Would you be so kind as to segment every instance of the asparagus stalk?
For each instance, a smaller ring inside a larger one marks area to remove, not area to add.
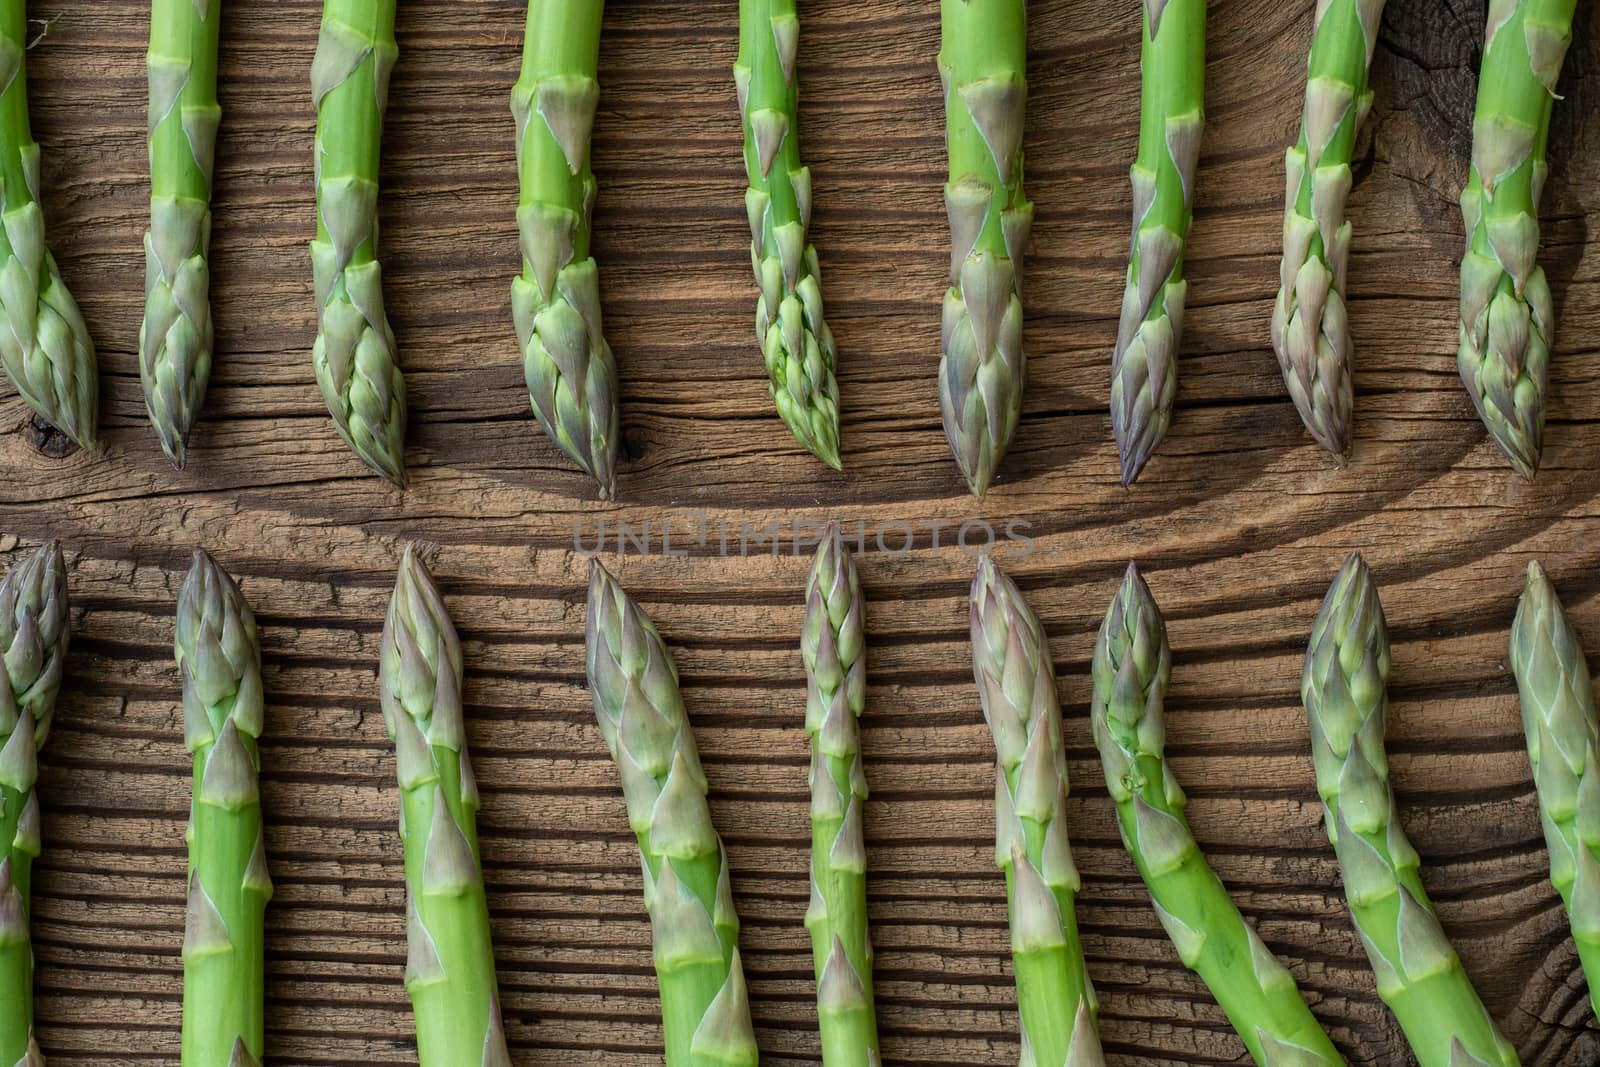
[[[1547,172],[1546,155],[1548,130],[1558,77],[1569,44],[1576,0],[1491,0],[1478,90],[1469,178],[1460,199],[1469,244],[1460,267],[1460,320],[1458,366],[1463,382],[1489,432],[1514,467],[1526,477],[1533,478],[1541,452],[1555,320],[1549,285],[1537,262],[1539,200]]]
[[[1023,348],[1022,259],[1033,218],[1033,207],[1023,194],[1023,135],[1026,93],[1026,0],[941,0],[941,46],[938,62],[944,90],[949,171],[945,200],[952,240],[951,285],[944,298],[939,392],[944,429],[956,461],[976,498],[983,498],[1013,437],[1020,414],[1026,364]]]
[[[459,639],[438,590],[414,548],[408,546],[401,564],[382,636],[379,669],[380,698],[386,726],[395,745],[407,890],[407,958],[405,985],[413,1004],[420,1067],[458,1067],[470,1063],[490,1067],[510,1067],[503,1031],[476,826],[479,796],[467,749],[462,693],[463,671]]]
[[[678,688],[676,669],[664,642],[648,618],[597,560],[591,565],[586,632],[587,676],[598,724],[620,775],[631,828],[637,836],[643,868],[645,905],[652,921],[654,961],[662,1003],[666,1067],[756,1067],[758,1057],[737,941],[739,923],[732,899],[726,851],[712,823],[706,799],[707,784]]]
[[[1537,563],[1530,563],[1526,587],[1520,601],[1510,636],[1510,661],[1518,684],[1523,722],[1551,864],[1551,879],[1566,906],[1579,959],[1589,984],[1592,1007],[1600,1014],[1600,791],[1600,726],[1596,717],[1593,685],[1584,654],[1548,577]]]
[[[1302,677],[1302,700],[1308,715],[1318,791],[1325,805],[1326,829],[1337,853],[1352,916],[1375,973],[1377,991],[1395,1015],[1422,1067],[1512,1067],[1518,1062],[1515,1050],[1499,1033],[1472,986],[1433,909],[1419,876],[1420,860],[1399,822],[1383,744],[1387,707],[1386,681],[1391,660],[1385,622],[1376,587],[1359,553],[1352,553],[1333,581],[1313,627]]]
[[[1169,429],[1177,385],[1177,358],[1187,285],[1183,277],[1184,248],[1192,216],[1194,182],[1204,122],[1203,108],[1206,0],[1144,0],[1141,60],[1142,81],[1140,134],[1137,158],[1130,171],[1133,194],[1133,228],[1128,269],[1111,376],[1110,409],[1125,486],[1134,482]]]
[[[23,398],[39,416],[84,448],[95,447],[98,400],[97,368],[92,340],[75,300],[68,291],[45,242],[43,214],[39,204],[39,147],[32,139],[28,114],[25,55],[28,47],[26,0],[0,0],[0,222],[0,365]]]
[[[257,743],[265,721],[259,645],[253,612],[235,583],[205,552],[197,549],[179,595],[175,633],[175,654],[183,679],[185,745],[193,755],[194,785],[188,840],[188,912],[183,950],[184,974],[182,1057],[183,1067],[255,1067],[264,1053],[264,911],[272,893],[263,836]]]
[[[1068,786],[1055,675],[1046,636],[1019,589],[986,555],[980,562],[970,593],[970,628],[975,680],[996,748],[996,861],[1006,874],[1013,960],[1022,1030],[1022,1066],[1102,1067],[1104,1060],[1095,1026],[1096,1000],[1087,972],[1074,914],[1079,877],[1071,856],[1065,807]]]
[[[1287,186],[1280,288],[1271,323],[1272,341],[1288,391],[1307,430],[1319,444],[1342,460],[1351,448],[1353,350],[1345,301],[1346,265],[1353,227],[1342,215],[1352,183],[1350,164],[1357,133],[1373,101],[1367,77],[1386,0],[1327,0],[1318,4],[1309,61],[1304,114],[1298,141],[1286,154]]]
[[[806,726],[811,742],[812,895],[805,921],[812,939],[824,1067],[877,1067],[881,1063],[872,991],[872,950],[867,928],[863,815],[868,789],[861,762],[859,722],[865,701],[864,603],[855,566],[834,525],[828,525],[808,577],[801,649],[808,682]]]
[[[1201,852],[1185,816],[1186,798],[1165,756],[1164,696],[1170,679],[1171,657],[1164,620],[1150,590],[1131,563],[1100,628],[1093,656],[1092,726],[1108,789],[1116,805],[1121,836],[1150,893],[1159,918],[1184,963],[1203,979],[1256,1062],[1262,1065],[1343,1065],[1342,1058],[1306,1005],[1290,972],[1279,962],[1243,917]]]
[[[165,454],[179,469],[184,465],[188,438],[203,401],[211,370],[213,333],[209,301],[209,266],[207,260],[211,222],[210,201],[215,140],[221,113],[217,98],[217,70],[221,0],[152,0],[150,42],[147,60],[149,87],[149,156],[151,175],[151,222],[145,237],[146,269],[146,307],[139,340],[139,367],[148,416]]]
[[[29,930],[32,864],[41,849],[36,756],[47,736],[64,667],[68,638],[68,608],[65,567],[60,549],[54,542],[41,546],[0,580],[0,733],[0,1063],[20,1067],[43,1067],[44,1061],[33,1036],[33,958]]]
[[[617,453],[620,439],[617,370],[614,355],[602,336],[598,270],[590,249],[592,205],[597,191],[589,160],[590,133],[599,96],[597,69],[603,0],[529,0],[521,75],[511,97],[517,132],[520,193],[518,219],[523,261],[522,273],[512,282],[512,305],[533,412],[541,427],[575,463],[597,480],[602,498],[613,496]]]
[[[312,354],[317,380],[339,433],[364,462],[396,485],[404,485],[405,383],[397,361],[395,341],[385,313],[377,251],[378,229],[377,203],[381,133],[390,72],[398,54],[394,34],[395,0],[326,0],[311,80],[317,119],[315,150],[318,233],[310,246],[320,326]]]
[[[759,292],[755,326],[769,374],[769,391],[779,414],[800,443],[834,469],[840,469],[837,358],[833,336],[824,320],[818,256],[806,237],[811,213],[811,173],[800,161],[798,143],[798,86],[796,63],[799,29],[795,0],[740,0],[740,44],[734,72],[744,134],[744,160],[749,183],[745,203],[752,236],[752,263]]]

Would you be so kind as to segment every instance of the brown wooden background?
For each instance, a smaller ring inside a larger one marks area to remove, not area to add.
[[[1453,370],[1459,216],[1484,3],[1393,0],[1375,62],[1377,105],[1356,172],[1351,297],[1360,366],[1355,460],[1338,471],[1301,431],[1265,341],[1279,240],[1282,152],[1298,122],[1311,1],[1217,0],[1179,409],[1170,440],[1133,491],[1120,489],[1104,403],[1126,242],[1137,97],[1138,4],[1035,0],[1032,21],[1027,186],[1039,209],[1027,294],[1030,379],[1026,414],[1003,481],[980,508],[964,492],[938,426],[934,379],[945,263],[936,5],[929,0],[808,0],[802,7],[803,145],[816,180],[815,238],[840,348],[846,475],[836,477],[800,453],[770,410],[755,344],[731,66],[736,47],[734,0],[614,0],[607,15],[594,150],[607,332],[622,362],[626,452],[618,505],[599,505],[530,420],[509,317],[508,280],[517,267],[510,93],[522,38],[521,0],[403,0],[384,163],[384,255],[392,314],[411,388],[413,489],[401,496],[367,473],[336,437],[312,380],[310,67],[320,11],[312,0],[227,4],[214,248],[218,364],[188,473],[168,470],[143,419],[135,363],[147,190],[144,139],[145,6],[135,0],[34,0],[32,15],[61,17],[28,59],[52,244],[101,346],[107,450],[61,456],[8,389],[0,409],[0,521],[11,548],[58,536],[69,547],[76,612],[70,679],[42,767],[46,843],[36,901],[40,1036],[55,1065],[177,1063],[187,768],[170,647],[173,600],[192,545],[204,544],[241,579],[262,620],[270,704],[263,756],[276,899],[270,913],[269,1060],[280,1065],[414,1063],[403,969],[402,885],[393,768],[372,681],[379,627],[401,545],[425,537],[467,648],[472,740],[485,803],[481,822],[508,1029],[518,1063],[659,1063],[657,1012],[634,845],[582,681],[583,565],[572,537],[619,518],[690,530],[687,508],[736,525],[841,519],[916,524],[914,553],[866,552],[872,684],[866,734],[874,927],[886,1064],[1014,1064],[1017,1052],[1001,879],[992,866],[992,750],[968,672],[965,554],[931,546],[930,522],[1027,520],[1034,552],[1008,560],[1051,632],[1068,722],[1074,848],[1085,878],[1080,917],[1113,1062],[1226,1064],[1246,1056],[1208,995],[1176,959],[1117,840],[1084,714],[1092,634],[1126,559],[1138,558],[1167,612],[1176,656],[1168,741],[1205,850],[1354,1063],[1407,1062],[1346,917],[1317,805],[1297,689],[1303,644],[1324,586],[1348,549],[1366,551],[1383,588],[1395,644],[1390,752],[1404,812],[1443,918],[1489,1005],[1531,1064],[1600,1063],[1600,1041],[1547,869],[1503,646],[1526,561],[1543,558],[1600,658],[1600,20],[1584,4],[1555,122],[1542,254],[1561,316],[1544,472],[1524,485],[1487,443]],[[625,558],[616,567],[675,647],[732,860],[757,1031],[771,1065],[817,1062],[808,949],[803,685],[796,647],[805,559],[696,550],[687,558]]]

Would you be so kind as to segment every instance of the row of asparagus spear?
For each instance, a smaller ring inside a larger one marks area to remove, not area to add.
[[[591,220],[597,189],[588,147],[599,98],[597,71],[603,0],[529,0],[521,73],[511,95],[518,151],[521,272],[512,283],[513,316],[533,412],[541,427],[608,497],[614,494],[620,427],[617,360],[604,338]],[[952,240],[951,283],[944,299],[938,394],[948,443],[971,490],[981,499],[994,479],[1020,419],[1025,376],[1021,268],[1035,209],[1023,192],[1026,0],[941,0],[942,40],[937,62],[944,89],[949,175],[945,198]],[[1541,451],[1554,323],[1549,287],[1536,259],[1549,121],[1576,0],[1490,0],[1467,184],[1460,198],[1469,243],[1462,263],[1458,369],[1484,424],[1516,469],[1532,477]],[[312,366],[339,433],[374,471],[404,485],[405,382],[385,310],[376,238],[381,131],[395,46],[395,0],[326,0],[311,80],[315,112],[316,235],[310,247],[319,322]],[[1345,292],[1352,226],[1343,218],[1358,130],[1372,103],[1369,71],[1385,0],[1318,0],[1300,134],[1287,153],[1283,259],[1270,333],[1289,394],[1313,438],[1342,459],[1351,448],[1353,350]],[[214,152],[221,114],[216,92],[221,0],[152,0],[148,59],[151,198],[139,364],[150,420],[166,454],[182,467],[214,358],[207,261]],[[1183,268],[1202,141],[1206,0],[1142,0],[1140,139],[1131,175],[1134,223],[1111,372],[1110,411],[1125,485],[1136,479],[1167,433],[1173,413],[1186,286]],[[800,443],[833,468],[841,467],[836,343],[823,315],[819,257],[808,240],[813,178],[798,156],[797,0],[741,0],[735,81],[743,131],[758,336],[776,409]],[[38,194],[38,148],[29,134],[24,57],[28,46],[25,0],[0,0],[0,281],[0,365],[39,415],[86,448],[96,442],[97,376],[92,338],[46,247]]]
[[[735,1067],[759,1062],[740,957],[728,858],[707,809],[707,783],[669,649],[647,615],[598,561],[591,565],[585,645],[588,681],[599,729],[618,771],[630,826],[638,839],[669,1067]],[[1519,1061],[1478,998],[1432,907],[1400,819],[1384,752],[1389,645],[1377,587],[1358,554],[1335,577],[1313,626],[1301,681],[1316,779],[1352,917],[1386,1001],[1423,1067],[1506,1067]],[[412,1000],[423,1067],[508,1066],[476,827],[479,794],[467,749],[462,647],[441,595],[415,547],[405,550],[381,638],[378,673],[383,718],[395,748],[406,887],[406,989]],[[260,799],[258,742],[267,724],[255,615],[236,582],[199,550],[178,596],[174,648],[183,683],[184,740],[193,760],[181,1058],[185,1067],[246,1067],[264,1057],[264,913],[271,896]],[[1185,794],[1165,756],[1164,698],[1173,664],[1162,614],[1144,578],[1130,565],[1105,614],[1092,655],[1091,729],[1124,843],[1178,956],[1209,988],[1253,1059],[1264,1067],[1343,1063],[1285,968],[1244,918],[1201,852],[1185,815]],[[1076,924],[1077,874],[1068,837],[1066,768],[1057,683],[1045,631],[1017,585],[985,556],[971,585],[970,616],[974,676],[996,751],[996,862],[1005,874],[1025,1067],[1103,1064],[1095,997]],[[804,919],[812,938],[821,1051],[828,1067],[874,1067],[880,1060],[866,913],[865,780],[859,725],[866,701],[865,601],[855,565],[835,527],[828,529],[807,577],[800,649],[807,682],[805,725],[811,748],[812,897]],[[36,752],[46,739],[64,669],[69,631],[66,561],[53,542],[25,557],[0,582],[0,858],[0,1065],[42,1065],[31,1027],[30,866],[40,850]],[[1583,650],[1544,571],[1532,563],[1511,632],[1510,651],[1554,884],[1567,908],[1581,965],[1600,983],[1600,725]]]
[[[1419,857],[1402,829],[1384,747],[1390,648],[1377,588],[1360,554],[1352,554],[1333,580],[1313,625],[1301,685],[1316,778],[1352,919],[1374,972],[1378,994],[1395,1016],[1421,1067],[1510,1067],[1520,1060],[1479,999],[1423,888]],[[1345,1062],[1305,1003],[1294,978],[1245,920],[1202,854],[1184,815],[1185,795],[1165,757],[1164,695],[1171,675],[1171,652],[1159,607],[1143,577],[1131,564],[1100,626],[1092,657],[1091,727],[1123,842],[1150,894],[1154,910],[1182,962],[1204,981],[1255,1062],[1265,1067],[1337,1065]],[[972,585],[971,620],[974,672],[997,752],[997,863],[1006,871],[1024,1064],[1076,1067],[1104,1062],[1094,1027],[1095,1001],[1072,914],[1077,885],[1063,812],[1067,790],[1056,682],[1043,628],[1016,585],[986,557]],[[1600,1012],[1600,807],[1595,770],[1600,752],[1593,686],[1581,648],[1545,572],[1534,562],[1511,629],[1510,650],[1554,884],[1567,908],[1580,962],[1590,982],[1591,1004]]]

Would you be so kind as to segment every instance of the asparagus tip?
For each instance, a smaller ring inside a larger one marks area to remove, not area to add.
[[[1137,481],[1149,458],[1149,453],[1140,454],[1136,452],[1119,448],[1119,453],[1121,473],[1121,484],[1124,489],[1129,488]]]

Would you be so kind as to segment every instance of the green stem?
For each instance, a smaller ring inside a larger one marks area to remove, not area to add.
[[[33,1014],[33,956],[28,926],[31,913],[31,866],[39,851],[37,836],[37,809],[32,788],[19,790],[9,783],[0,783],[0,870],[0,1064],[25,1064],[32,1042]],[[29,802],[35,804],[32,817],[35,821],[32,835],[18,833],[20,818]]]
[[[1170,861],[1155,865],[1145,850],[1129,847],[1132,857],[1182,961],[1201,978],[1257,1063],[1271,1065],[1286,1044],[1310,1051],[1309,1063],[1343,1064],[1341,1056],[1306,1005],[1293,978],[1248,925],[1227,890],[1200,851],[1180,807],[1170,807],[1161,796],[1160,778],[1145,778],[1138,794],[1150,808],[1171,817],[1189,840],[1175,866]],[[1118,803],[1119,828],[1126,842],[1140,841],[1137,808],[1130,800]],[[1140,771],[1160,773],[1157,767],[1144,767]]]
[[[263,919],[271,888],[261,856],[262,829],[259,796],[235,805],[206,801],[203,786],[212,747],[211,743],[196,749],[193,760],[195,799],[191,808],[190,841],[191,914],[198,907],[193,894],[203,890],[227,935],[226,944],[185,949],[182,1062],[187,1067],[232,1067],[235,1044],[241,1042],[254,1060],[238,1062],[259,1062],[264,1050],[264,974]],[[257,761],[255,739],[242,731],[237,738],[252,767]],[[218,707],[214,712],[219,731],[229,712]]]
[[[378,184],[388,71],[397,55],[394,32],[396,0],[324,0],[324,23],[337,23],[353,31],[368,48],[358,64],[322,95],[317,108],[319,135],[316,141],[316,161],[321,179],[354,178],[374,186]],[[346,261],[350,267],[372,262],[376,259],[376,233],[367,233],[353,248]],[[331,239],[324,215],[317,213],[317,238],[324,241]],[[346,294],[342,279],[334,292]],[[380,85],[385,91],[380,94],[374,88]]]
[[[997,75],[1021,77],[1026,68],[1026,3],[1022,0],[941,0],[941,58],[947,69],[952,91]],[[973,176],[989,187],[988,205],[972,251],[986,251],[1005,258],[1011,255],[1002,228],[1003,213],[1025,206],[1021,183],[1021,152],[1017,151],[1014,168],[1002,175],[985,133],[970,105],[945,107],[949,183],[954,184]],[[1020,106],[1015,121],[1020,121]]]
[[[0,96],[0,184],[3,195],[3,210],[8,212],[34,202],[35,193],[29,176],[34,164],[24,162],[30,155],[36,159],[38,147],[32,137],[28,111],[26,57],[28,34],[26,0],[0,0],[0,48],[9,54],[3,68],[9,77]],[[0,257],[10,257],[14,251],[8,236],[0,227]]]
[[[208,142],[193,140],[186,126],[201,120],[214,132],[220,109],[217,99],[217,72],[221,9],[208,6],[217,0],[201,0],[209,8],[203,13],[197,9],[195,0],[152,0],[149,64],[184,72],[182,87],[173,105],[161,114],[149,137],[152,196],[210,200],[213,157]]]
[[[458,829],[469,848],[474,869],[481,863],[475,822],[477,803],[475,788],[463,789],[461,769],[462,754],[441,746],[430,747],[437,778],[418,782],[403,792],[405,864],[417,918],[431,940],[434,958],[446,980],[430,981],[424,976],[410,975],[408,983],[415,1014],[419,1062],[426,1067],[448,1067],[484,1057],[485,1021],[492,1012],[492,1036],[500,1041],[497,984],[486,897],[481,877],[468,879],[464,885],[438,889],[429,885],[425,869],[428,842],[437,818],[445,818]],[[446,810],[436,814],[442,790]]]
[[[549,78],[571,78],[590,83],[595,82],[604,5],[603,0],[530,0],[527,12],[524,49],[516,94],[534,103],[539,83]],[[523,134],[519,149],[519,187],[521,204],[542,203],[560,207],[580,216],[572,234],[572,260],[589,259],[590,230],[584,204],[593,178],[589,167],[588,136],[573,142],[582,146],[575,171],[566,150],[547,123],[539,122]],[[535,281],[531,264],[525,260],[523,277]]]

